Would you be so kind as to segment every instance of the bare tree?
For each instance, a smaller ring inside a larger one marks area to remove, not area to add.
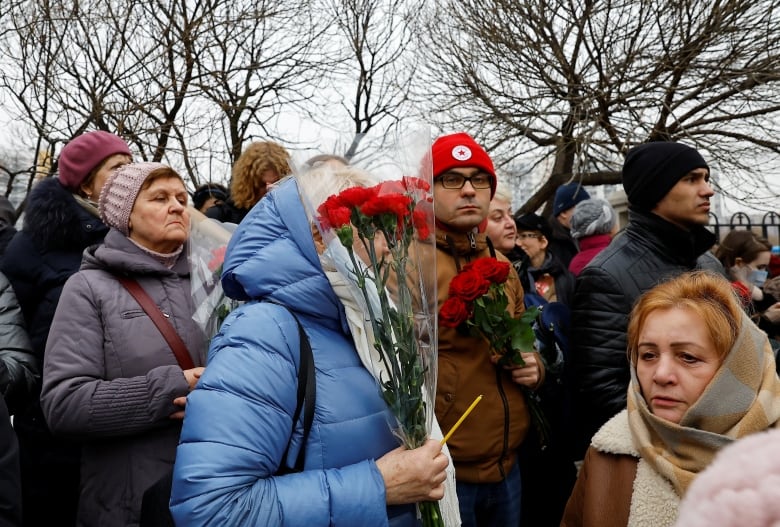
[[[143,159],[162,160],[183,168],[195,186],[205,178],[199,172],[216,165],[229,167],[241,151],[243,141],[258,130],[270,136],[264,125],[285,105],[310,99],[312,90],[309,86],[313,50],[318,36],[305,1],[260,0],[100,0],[89,5],[60,0],[11,1],[3,20],[0,82],[0,91],[14,103],[9,106],[16,119],[29,125],[37,136],[34,158],[45,148],[53,155],[61,144],[86,130],[97,127],[126,136]]]
[[[264,136],[275,138],[277,132],[266,126],[284,109],[304,104],[313,97],[312,73],[323,59],[320,40],[326,27],[314,19],[306,1],[273,0],[250,1],[246,0],[212,0],[211,15],[204,21],[203,34],[204,44],[200,46],[196,62],[198,74],[197,85],[202,99],[218,111],[231,163],[240,156],[244,142],[260,130]]]
[[[417,0],[327,0],[339,33],[337,42],[345,42],[343,58],[334,72],[348,88],[339,92],[338,106],[348,115],[354,132],[344,154],[347,159],[351,159],[360,153],[361,143],[367,135],[378,128],[384,134],[411,114],[410,101],[410,88],[417,73],[418,57],[416,44],[424,2]]]
[[[723,177],[714,176],[722,190],[755,207],[777,206],[777,194],[755,169],[756,160],[780,161],[780,34],[772,21],[780,16],[779,0],[563,0],[468,0],[443,2],[429,22],[427,96],[445,116],[443,125],[471,130],[503,161],[522,158],[532,167],[545,167],[550,177],[520,209],[527,213],[549,202],[558,185],[574,179],[589,185],[620,182],[619,168],[623,154],[634,144],[655,140],[682,140],[701,149]]]

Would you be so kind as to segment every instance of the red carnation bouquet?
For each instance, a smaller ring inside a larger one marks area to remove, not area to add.
[[[379,380],[382,396],[397,420],[396,434],[409,449],[423,445],[430,435],[433,424],[437,365],[435,325],[435,264],[424,266],[417,259],[422,252],[413,247],[430,236],[432,227],[430,184],[420,178],[404,177],[399,180],[386,181],[373,187],[352,187],[328,198],[317,210],[320,229],[328,246],[323,256],[332,259],[335,268],[349,279],[359,292],[353,293],[369,326],[369,339],[373,344],[373,374]],[[422,523],[426,527],[443,527],[444,523],[438,502],[420,502],[418,506]],[[334,233],[339,242],[328,241],[329,233]],[[339,256],[346,248],[346,257]]]
[[[443,303],[439,312],[439,322],[442,326],[454,328],[473,336],[481,336],[489,341],[491,353],[500,357],[496,363],[500,366],[516,365],[525,366],[521,353],[534,351],[536,338],[533,327],[540,310],[535,307],[526,309],[519,319],[513,317],[508,310],[508,300],[505,290],[505,284],[510,272],[510,264],[491,257],[483,257],[466,264],[450,283],[447,300]],[[526,386],[521,386],[525,394],[530,413],[538,432],[541,444],[546,444],[549,437],[549,425],[544,415],[539,397]]]

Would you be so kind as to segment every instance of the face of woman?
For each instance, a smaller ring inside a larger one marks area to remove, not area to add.
[[[653,311],[648,315],[639,333],[638,352],[636,370],[643,395],[652,414],[678,424],[685,413],[699,398],[721,365],[713,340],[707,331],[705,321],[697,314],[683,307]]]
[[[173,252],[181,246],[187,239],[189,233],[190,219],[186,207],[188,197],[187,192],[181,180],[175,177],[157,179],[147,188],[142,189],[136,199],[130,216],[129,229],[130,233],[129,237],[142,246],[153,251],[165,254]]]
[[[265,196],[274,186],[281,178],[278,172],[272,169],[267,169],[261,176],[261,181],[265,187],[262,193],[261,198]]]
[[[534,231],[519,231],[517,234],[517,244],[528,256],[533,266],[538,267],[543,263],[546,255],[546,249],[548,242],[546,238],[540,232]]]
[[[499,198],[494,198],[490,203],[486,233],[497,250],[505,254],[510,252],[515,246],[515,240],[517,232],[516,225],[512,217],[509,202]]]
[[[83,183],[80,187],[81,193],[91,201],[98,202],[100,193],[108,176],[121,166],[131,163],[132,159],[129,155],[123,154],[114,154],[104,160],[95,174],[88,182]]]

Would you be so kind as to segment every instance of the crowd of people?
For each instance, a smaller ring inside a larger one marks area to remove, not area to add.
[[[780,386],[776,358],[780,336],[780,277],[772,274],[770,242],[749,230],[733,230],[719,241],[707,227],[712,190],[709,165],[698,150],[679,142],[647,142],[628,150],[621,172],[630,212],[622,229],[615,209],[574,181],[558,187],[549,214],[519,213],[488,152],[466,132],[436,138],[415,175],[431,181],[433,231],[418,240],[420,256],[434,262],[437,310],[448,302],[473,262],[489,257],[508,270],[502,285],[508,314],[516,319],[533,309],[536,345],[508,363],[483,335],[440,323],[437,329],[437,383],[431,399],[434,425],[427,441],[413,450],[401,447],[379,385],[387,380],[370,369],[373,328],[331,260],[331,240],[311,214],[335,194],[350,188],[372,189],[380,180],[338,155],[320,154],[297,167],[287,149],[273,141],[250,143],[234,165],[229,186],[208,182],[188,192],[182,175],[166,164],[134,161],[128,144],[116,134],[93,130],[71,139],[58,155],[57,176],[38,182],[29,194],[20,230],[13,205],[0,198],[0,525],[127,526],[324,525],[421,526],[415,503],[437,501],[446,527],[709,526],[703,518],[756,517],[749,525],[773,525],[780,517],[777,501],[761,495],[754,479],[780,478],[774,449],[765,448],[769,463],[749,462],[780,426]],[[224,294],[239,302],[212,338],[194,319],[189,217],[202,214],[233,232],[217,271]],[[371,250],[391,258],[381,235]],[[547,433],[539,426],[538,409],[546,415]],[[445,442],[440,432],[458,428]]]

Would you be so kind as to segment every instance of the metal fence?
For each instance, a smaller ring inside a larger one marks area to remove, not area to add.
[[[756,234],[765,238],[774,246],[780,245],[780,213],[774,212],[768,212],[758,218],[750,216],[743,212],[737,212],[724,222],[713,213],[710,213],[710,222],[709,226],[714,232],[720,241],[730,230],[751,230]]]

